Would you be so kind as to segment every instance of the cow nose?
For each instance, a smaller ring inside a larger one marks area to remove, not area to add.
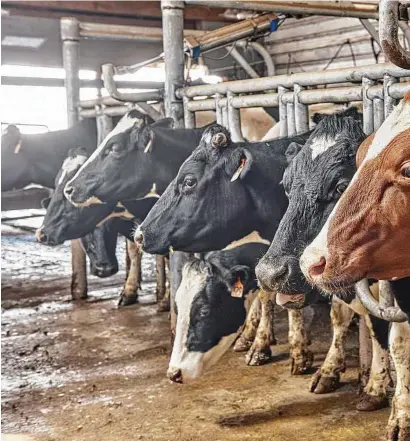
[[[172,382],[177,383],[183,383],[182,373],[180,369],[178,368],[169,368],[167,373],[168,377]]]
[[[324,256],[321,256],[319,260],[314,263],[308,268],[308,272],[310,276],[310,277],[314,278],[318,276],[322,275],[325,270],[326,264],[326,260]]]
[[[47,236],[43,231],[42,229],[38,229],[35,234],[37,241],[42,242],[40,243],[45,243],[47,240]]]
[[[276,263],[276,264],[268,259],[262,259],[259,263],[256,268],[256,275],[260,285],[262,289],[268,291],[272,291],[279,286],[283,284],[289,271],[287,263],[285,262]]]
[[[113,265],[109,264],[100,264],[95,266],[95,268],[91,270],[91,273],[96,276],[100,278],[102,278],[109,277],[118,272],[118,266]]]

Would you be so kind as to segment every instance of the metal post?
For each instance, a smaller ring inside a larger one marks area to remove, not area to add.
[[[227,103],[226,105],[219,105],[221,106],[222,116],[222,124],[225,128],[229,130],[228,110],[228,108]]]
[[[286,104],[287,114],[287,119],[288,125],[287,129],[288,133],[288,136],[294,136],[296,133],[295,111],[295,109],[294,102],[290,102]]]
[[[109,116],[104,113],[104,109],[103,106],[96,106],[95,108],[96,112],[97,132],[97,142],[99,146],[101,143],[107,135],[111,132],[113,128],[113,124],[112,117]]]
[[[391,85],[399,81],[394,77],[388,74],[385,74],[384,77],[383,81],[384,93],[384,115],[386,119],[392,111],[396,103],[395,99],[391,97],[390,90]]]
[[[373,103],[374,124],[374,130],[378,130],[378,129],[382,124],[384,120],[384,100],[383,100],[379,98],[374,98]]]
[[[242,142],[245,140],[242,136],[241,128],[240,109],[237,109],[232,106],[232,100],[234,96],[233,92],[228,92],[227,97],[228,119],[229,127],[231,134],[233,142]]]
[[[79,71],[79,21],[73,18],[63,18],[60,22],[63,64],[66,74],[65,81],[67,108],[68,127],[75,125],[78,121],[78,109],[80,88]],[[81,244],[81,240],[71,240],[72,266],[71,292],[73,300],[87,298],[87,282],[86,255]]]
[[[221,94],[217,93],[216,93],[214,98],[215,102],[216,120],[217,124],[223,125],[223,120],[222,109],[219,105],[219,102],[222,97]]]
[[[286,137],[288,134],[287,108],[286,102],[285,104],[283,100],[283,96],[287,91],[287,89],[281,86],[278,87],[279,105],[280,133],[280,137]]]
[[[183,98],[184,110],[184,120],[185,128],[189,128],[192,129],[196,127],[195,112],[192,112],[187,109],[188,104],[190,100],[189,98],[185,97]]]
[[[165,113],[167,117],[172,117],[175,123],[173,127],[180,128],[184,127],[183,112],[183,104],[181,99],[176,97],[175,91],[184,84],[184,38],[183,34],[184,16],[184,1],[161,0],[161,4],[163,21],[163,42],[166,80],[165,81],[165,97],[164,101],[165,107]]]
[[[296,84],[294,86],[294,103],[295,121],[296,131],[298,134],[303,133],[309,131],[309,119],[308,106],[300,102],[299,97],[299,93],[304,89],[300,85]]]
[[[364,77],[362,79],[362,89],[363,111],[363,130],[366,135],[370,135],[374,130],[373,102],[368,95],[368,91],[370,87],[374,84],[374,81],[368,78]]]

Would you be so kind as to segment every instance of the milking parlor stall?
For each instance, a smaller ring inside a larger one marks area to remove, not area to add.
[[[2,1],[2,95],[1,197],[2,319],[2,441],[236,440],[315,441],[410,441],[410,343],[408,292],[403,294],[406,278],[370,276],[363,268],[361,281],[336,282],[325,292],[315,279],[326,263],[325,257],[305,272],[302,253],[318,234],[342,216],[330,214],[348,194],[363,156],[364,143],[374,157],[386,145],[400,157],[400,182],[410,177],[409,157],[403,154],[410,124],[410,3],[403,1],[194,1]],[[375,240],[382,234],[362,221],[359,231]],[[408,198],[388,208],[393,218]],[[401,230],[382,237],[387,242]],[[370,183],[364,194],[373,194]]]

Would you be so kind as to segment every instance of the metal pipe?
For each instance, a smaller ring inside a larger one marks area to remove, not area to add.
[[[254,2],[250,1],[231,1],[221,0],[213,2],[205,0],[186,0],[185,3],[188,4],[210,7],[256,11],[270,11],[280,13],[300,15],[313,15],[336,16],[349,17],[378,19],[378,5],[376,1],[370,2],[354,2],[314,1],[289,1],[285,0],[279,1],[275,0]]]
[[[155,101],[162,100],[162,92],[159,90],[149,92],[127,93],[122,93],[117,90],[117,86],[114,80],[114,76],[115,68],[113,64],[104,64],[102,67],[102,72],[103,76],[104,86],[110,95],[114,98],[119,101],[128,102],[138,102]]]
[[[294,103],[293,101],[286,104],[287,114],[287,121],[288,125],[287,126],[288,136],[292,136],[296,135],[296,129],[295,112],[295,108]]]
[[[381,319],[392,322],[404,322],[408,319],[407,315],[398,307],[393,306],[389,307],[382,307],[376,300],[372,295],[370,291],[369,286],[367,279],[362,279],[361,281],[356,283],[355,288],[356,293],[359,299],[362,303],[365,308],[373,315]]]
[[[394,96],[392,92],[392,89],[395,84],[398,80],[395,77],[388,74],[385,74],[383,81],[384,106],[384,110],[385,118],[387,118],[392,111],[396,103],[395,97]]]
[[[177,88],[184,84],[184,51],[183,34],[184,12],[184,1],[161,0],[161,5],[163,21],[163,42],[166,80],[165,83],[165,93],[164,97],[165,111],[166,116],[174,119],[174,127],[179,128],[183,127],[184,122],[182,97],[177,97],[175,93]]]
[[[78,109],[80,87],[79,72],[79,21],[73,18],[63,18],[60,22],[62,45],[62,49],[63,65],[66,73],[65,80],[67,107],[67,112],[68,126],[71,127],[77,123],[79,118]],[[73,300],[75,300],[87,298],[87,279],[86,256],[80,240],[71,240],[71,260],[72,264],[71,293]]]
[[[101,110],[102,111],[98,111],[95,109],[80,109],[79,114],[80,118],[95,118],[98,116],[98,112],[101,112],[105,115],[110,116],[108,117],[118,116],[122,116],[124,115],[133,108],[133,106],[129,106],[123,105],[124,106],[106,107]]]
[[[232,104],[233,95],[232,92],[228,92],[227,97],[228,124],[232,139],[235,142],[243,142],[244,140],[243,135],[242,137],[241,127],[240,110],[233,107]]]
[[[147,115],[153,119],[155,121],[157,121],[163,118],[162,114],[159,112],[149,104],[145,102],[140,102],[136,103],[135,108],[140,109]]]
[[[381,79],[386,73],[396,77],[404,77],[409,76],[409,71],[398,67],[390,63],[380,64],[356,67],[352,67],[323,71],[317,71],[296,73],[288,75],[282,75],[252,79],[232,81],[209,85],[192,86],[183,88],[177,91],[177,95],[181,97],[186,96],[191,98],[197,96],[208,96],[217,93],[226,94],[228,90],[234,93],[259,92],[267,90],[276,89],[280,86],[292,88],[294,83],[304,86],[315,86],[325,84],[334,84],[348,82],[360,82],[364,76],[373,79]]]
[[[382,48],[387,60],[404,69],[410,69],[410,51],[406,51],[401,45],[398,37],[399,9],[399,2],[395,0],[380,0],[379,11],[379,37]]]
[[[379,128],[382,124],[384,120],[384,100],[379,98],[374,98],[373,103],[374,124],[374,130],[378,130]]]
[[[398,25],[401,29],[409,45],[410,45],[410,29],[409,25],[405,22],[404,21],[400,21],[399,20]]]
[[[184,122],[185,128],[187,128],[192,129],[196,127],[195,114],[195,112],[192,112],[187,109],[187,106],[190,100],[189,98],[185,97],[183,98],[184,110]]]
[[[279,85],[278,90],[279,112],[280,133],[280,137],[286,137],[288,134],[287,107],[287,104],[283,101],[283,97],[287,90],[287,89]]]
[[[214,108],[213,108],[216,112],[216,120],[217,124],[222,125],[223,125],[223,120],[222,109],[219,104],[220,99],[221,101],[222,96],[218,93],[216,93],[213,101],[214,105]],[[187,106],[188,110],[190,108],[190,104],[188,104]]]
[[[100,97],[95,99],[85,100],[80,101],[79,106],[80,108],[84,109],[89,108],[93,108],[97,105],[114,106],[123,106],[125,102],[114,99],[110,96],[106,97]]]
[[[230,130],[229,124],[228,113],[228,106],[226,105],[222,106],[221,105],[222,119],[222,124],[226,129]]]
[[[300,102],[299,97],[300,92],[303,90],[301,86],[295,83],[294,88],[294,103],[295,121],[296,131],[298,134],[305,133],[309,130],[309,113],[307,105]]]
[[[347,87],[333,88],[310,90],[302,90],[299,94],[299,102],[305,104],[330,103],[341,103],[358,101],[362,100],[362,86],[349,86]],[[280,107],[279,93],[272,93],[270,94],[264,94],[235,96],[232,100],[232,104],[234,108],[253,107]],[[191,100],[187,105],[187,109],[191,111],[216,110],[215,99],[205,99],[203,100]],[[410,89],[410,82],[402,82],[400,83],[392,83],[389,89],[390,97],[396,99],[401,99]],[[379,85],[373,85],[368,90],[368,97],[373,100],[376,98],[383,99],[383,86]],[[294,99],[293,92],[287,92],[286,89],[279,86],[278,91],[285,89],[282,96],[283,104],[292,103]],[[221,98],[221,105],[226,105],[226,98]]]
[[[96,111],[97,133],[97,140],[98,145],[100,145],[107,135],[112,131],[113,127],[113,123],[112,118],[105,113],[104,114],[103,110],[101,106],[96,106],[95,111]]]
[[[363,130],[366,135],[370,135],[374,130],[373,101],[369,98],[368,93],[369,88],[374,84],[374,81],[369,79],[370,78],[363,77],[362,81],[362,85],[363,91],[362,90],[363,110]]]
[[[250,65],[247,61],[238,51],[234,46],[228,46],[226,49],[227,51],[239,64],[251,78],[259,78],[259,76],[257,73]]]
[[[244,47],[252,47],[263,59],[266,65],[267,69],[267,76],[274,76],[275,74],[275,68],[273,60],[270,54],[266,48],[260,43],[255,41],[238,41],[235,46]]]
[[[377,31],[371,22],[367,19],[360,19],[360,21],[363,26],[368,32],[372,38],[376,41],[379,46],[380,48],[381,46],[378,33]]]

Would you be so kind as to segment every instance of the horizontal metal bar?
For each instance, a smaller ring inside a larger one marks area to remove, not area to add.
[[[322,71],[317,71],[297,73],[288,75],[282,75],[252,79],[232,81],[209,85],[185,87],[178,90],[176,94],[180,97],[186,96],[190,98],[197,96],[208,96],[216,93],[225,94],[229,91],[236,93],[259,92],[272,89],[276,89],[280,86],[292,88],[294,83],[303,86],[313,86],[325,84],[334,84],[348,82],[361,82],[362,78],[365,76],[371,79],[381,79],[387,73],[395,77],[403,77],[410,76],[410,70],[406,70],[389,63],[384,64],[370,65]]]
[[[109,116],[122,116],[132,109],[132,107],[123,105],[124,106],[119,106],[107,107],[103,109],[99,110],[93,109],[94,108],[86,109],[80,109],[79,114],[80,118],[95,118],[101,114]]]
[[[353,102],[362,100],[362,86],[347,86],[349,87],[332,88],[309,90],[302,90],[299,94],[299,101],[303,104],[336,103]],[[243,96],[236,96],[232,98],[232,106],[235,108],[252,107],[279,107],[279,93],[270,93],[268,94],[262,94]],[[189,111],[215,110],[215,102],[212,98],[202,100],[193,100],[188,102],[186,106]],[[395,99],[401,99],[410,88],[410,82],[397,83],[392,84],[389,89],[390,96]],[[370,87],[368,91],[368,95],[370,99],[383,98],[383,85],[376,85]],[[294,92],[286,92],[283,95],[283,103],[293,103],[294,99]],[[219,101],[219,105],[223,107],[227,105],[227,99],[223,98]]]
[[[378,1],[369,2],[351,1],[347,2],[339,1],[338,2],[332,1],[274,1],[276,0],[254,2],[250,1],[229,1],[221,0],[213,2],[208,0],[185,0],[186,4],[232,9],[238,9],[256,11],[270,11],[278,13],[282,13],[302,15],[314,15],[335,16],[378,19]]]

